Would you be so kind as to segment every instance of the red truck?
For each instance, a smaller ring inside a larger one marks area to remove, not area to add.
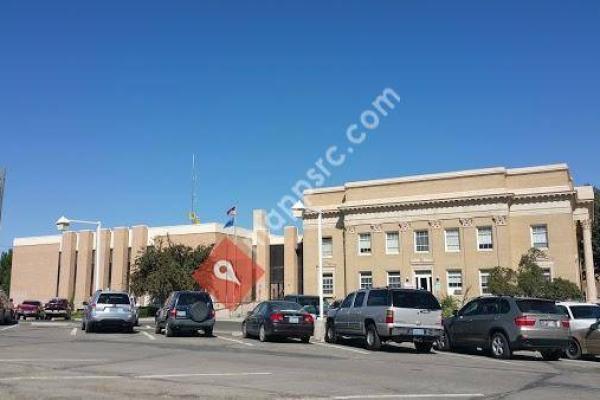
[[[16,312],[17,320],[21,318],[21,317],[25,320],[30,317],[34,317],[37,320],[42,319],[44,315],[42,303],[36,300],[26,300],[17,306]]]
[[[45,304],[44,308],[45,320],[51,320],[52,318],[59,317],[63,318],[66,320],[71,320],[71,308],[70,304],[68,300],[64,298],[52,298]]]

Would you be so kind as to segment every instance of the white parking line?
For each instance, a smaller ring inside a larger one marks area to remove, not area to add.
[[[150,379],[171,378],[194,377],[217,377],[221,376],[225,377],[236,376],[244,376],[267,375],[273,375],[269,372],[243,372],[239,373],[201,373],[175,374],[153,375],[139,375],[134,378],[141,379]]]
[[[77,330],[77,328],[73,328],[70,333],[71,336],[76,336],[78,328]]]
[[[272,372],[241,372],[237,373],[201,373],[175,374],[153,375],[138,375],[134,376],[120,375],[98,375],[54,376],[17,376],[0,378],[0,382],[15,381],[34,381],[39,380],[43,381],[62,380],[98,380],[121,379],[133,378],[134,379],[158,379],[192,377],[232,377],[245,376],[268,375],[272,375]]]
[[[144,328],[145,329],[153,329],[155,328],[149,325],[145,325]]]
[[[152,335],[145,331],[141,331],[141,333],[151,340],[156,340],[156,337]]]
[[[341,346],[333,344],[324,343],[318,342],[312,342],[313,344],[326,347],[334,348],[347,351],[365,355],[368,355],[372,353],[366,351],[354,348],[353,347]]]
[[[436,351],[435,354],[440,355],[442,355],[454,357],[465,358],[475,360],[482,360],[489,361],[511,365],[515,365],[515,363],[510,361],[502,360],[484,356],[485,355],[471,355],[463,354],[448,352],[444,352]]]
[[[56,322],[49,321],[45,322],[31,322],[30,325],[34,327],[69,327],[75,325],[71,322]]]
[[[11,325],[6,327],[0,328],[0,331],[4,331],[18,327],[18,326],[16,323],[15,325]]]
[[[584,367],[596,367],[596,368],[600,367],[600,363],[598,361],[590,360],[578,360],[562,359],[556,362],[560,363],[564,362],[568,363],[572,363],[579,366]]]
[[[231,338],[227,338],[222,336],[215,336],[216,338],[227,341],[245,345],[248,346],[254,346],[254,344]]]

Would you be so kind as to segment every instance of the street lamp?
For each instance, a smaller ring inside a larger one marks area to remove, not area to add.
[[[57,228],[61,232],[67,231],[72,223],[96,225],[96,243],[95,264],[94,273],[95,287],[95,291],[100,290],[99,274],[101,263],[101,221],[92,221],[69,219],[62,215],[55,223]]]
[[[310,212],[317,213],[318,217],[318,231],[317,235],[318,245],[318,281],[319,303],[319,319],[322,321],[324,317],[324,309],[323,286],[323,268],[322,245],[322,218],[323,212],[319,209],[315,209],[307,207],[302,203],[299,199],[292,207],[293,215],[297,218],[302,218],[306,211]]]

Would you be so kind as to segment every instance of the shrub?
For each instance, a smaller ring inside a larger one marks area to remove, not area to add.
[[[458,299],[453,296],[449,295],[442,299],[440,303],[442,310],[442,314],[443,318],[446,318],[452,316],[454,311],[458,310],[460,305]]]

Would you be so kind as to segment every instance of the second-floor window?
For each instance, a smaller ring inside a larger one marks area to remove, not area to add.
[[[370,255],[371,253],[371,234],[369,233],[360,233],[358,236],[358,249],[359,255]]]
[[[447,272],[447,278],[448,294],[451,295],[462,294],[462,274],[460,270],[451,270]]]
[[[429,252],[429,235],[427,230],[424,230],[420,231],[414,231],[415,247],[415,252]]]
[[[322,254],[323,258],[331,258],[333,254],[333,247],[332,238],[330,237],[323,237],[322,240]]]
[[[386,254],[398,254],[399,252],[399,232],[386,232]]]
[[[484,227],[477,227],[477,236],[478,250],[493,250],[493,243],[492,226],[486,226]]]
[[[364,271],[360,273],[359,277],[360,289],[368,289],[372,288],[373,284],[372,276],[372,272],[368,271]]]
[[[534,225],[531,227],[531,231],[532,247],[539,249],[548,249],[548,232],[547,225],[543,224],[539,225]]]
[[[323,273],[323,292],[324,296],[333,296],[334,294],[334,278],[333,273],[329,273],[325,272],[327,273]]]
[[[401,288],[401,284],[402,284],[401,280],[401,276],[399,271],[388,271],[387,274],[387,286],[392,289],[397,288]]]
[[[445,248],[447,252],[456,252],[460,251],[460,245],[459,228],[449,229],[445,230]]]

